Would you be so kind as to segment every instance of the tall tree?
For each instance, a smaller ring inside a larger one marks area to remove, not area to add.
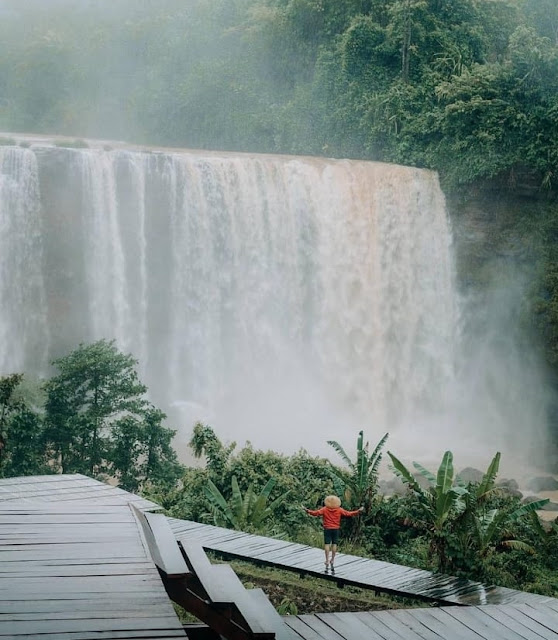
[[[38,400],[36,385],[25,385],[23,374],[13,374],[0,378],[0,476],[14,476],[46,473],[50,471],[48,467],[44,453],[43,424],[42,417],[36,405]]]
[[[6,456],[8,440],[8,429],[9,421],[13,412],[17,409],[18,403],[15,398],[15,390],[23,378],[23,374],[11,374],[0,378],[0,470],[2,467]]]
[[[111,427],[117,421],[128,415],[141,416],[145,403],[144,395],[147,388],[139,381],[135,368],[136,362],[132,356],[120,353],[113,342],[102,340],[90,345],[80,345],[75,351],[53,363],[59,370],[58,374],[46,383],[47,399],[46,406],[47,438],[60,457],[60,465],[63,472],[71,470],[95,475],[105,470],[106,464],[105,459]]]

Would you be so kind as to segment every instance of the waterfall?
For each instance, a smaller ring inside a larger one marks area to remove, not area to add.
[[[31,149],[5,148],[0,151],[0,374],[24,369],[44,372],[50,360],[98,338],[115,339],[119,347],[139,360],[139,372],[154,401],[168,412],[184,443],[196,418],[210,422],[224,440],[251,440],[255,446],[293,452],[301,447],[324,453],[326,439],[354,441],[357,430],[364,429],[373,441],[386,432],[406,434],[418,424],[444,421],[451,412],[458,368],[459,304],[454,284],[449,221],[435,172],[371,162],[207,152],[143,152],[119,149],[64,149],[34,144]],[[450,448],[459,444],[448,440],[439,446]]]
[[[42,225],[38,184],[38,168],[35,154],[29,150],[6,147],[0,147],[0,374],[18,372],[33,366],[43,367],[49,350],[49,334],[45,312],[46,306],[45,286],[43,276]]]

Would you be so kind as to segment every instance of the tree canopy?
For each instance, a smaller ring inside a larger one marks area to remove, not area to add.
[[[139,381],[132,356],[121,353],[112,342],[102,340],[89,345],[81,345],[71,353],[52,363],[59,372],[42,385],[42,404],[37,405],[29,390],[22,389],[23,374],[14,374],[0,378],[0,475],[13,476],[47,472],[81,473],[95,477],[109,477],[128,490],[137,490],[150,484],[172,486],[181,475],[182,470],[171,444],[174,431],[162,425],[166,415],[146,399],[146,387]]]

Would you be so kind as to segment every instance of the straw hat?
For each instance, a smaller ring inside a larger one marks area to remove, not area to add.
[[[335,508],[340,507],[341,503],[341,502],[340,498],[334,495],[329,495],[325,497],[324,503],[326,507]]]

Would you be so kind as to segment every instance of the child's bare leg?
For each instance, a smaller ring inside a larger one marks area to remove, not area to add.
[[[325,560],[325,564],[328,565],[329,565],[329,559],[330,549],[330,545],[328,544],[324,544]]]
[[[337,549],[337,545],[336,544],[332,544],[331,547],[331,565],[335,564],[334,563],[336,553]]]

